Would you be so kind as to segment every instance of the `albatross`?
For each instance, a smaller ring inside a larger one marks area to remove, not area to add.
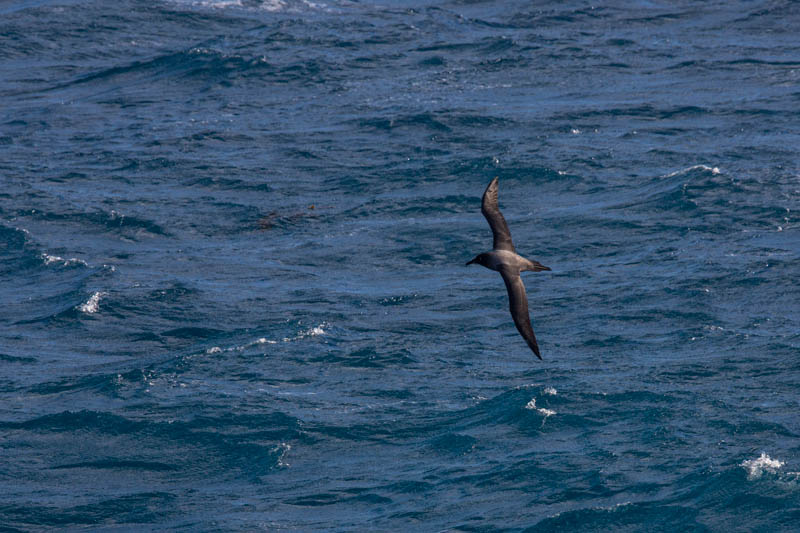
[[[498,206],[498,179],[496,176],[483,193],[481,211],[488,222],[493,234],[493,251],[481,253],[465,264],[469,265],[475,263],[500,273],[505,283],[508,292],[511,315],[518,331],[538,358],[542,359],[535,335],[531,325],[528,307],[528,301],[525,288],[520,276],[522,271],[547,271],[552,270],[536,261],[532,261],[517,254],[514,247],[508,226]]]

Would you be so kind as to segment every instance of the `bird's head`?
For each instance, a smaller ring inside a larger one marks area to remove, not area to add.
[[[481,253],[474,258],[465,264],[468,265],[476,263],[485,266],[487,257],[485,253]]]

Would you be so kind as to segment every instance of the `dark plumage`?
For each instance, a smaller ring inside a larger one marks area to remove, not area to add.
[[[476,263],[500,273],[505,283],[508,292],[511,315],[518,330],[536,356],[541,359],[540,351],[530,321],[526,291],[519,272],[526,271],[548,271],[552,269],[537,262],[524,258],[516,253],[508,226],[498,206],[498,178],[494,178],[488,186],[483,195],[481,211],[491,227],[493,235],[493,251],[481,253],[466,264]]]

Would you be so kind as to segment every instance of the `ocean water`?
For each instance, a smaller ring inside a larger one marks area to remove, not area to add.
[[[274,0],[18,0],[0,6],[0,531],[76,530],[163,531],[799,531],[800,527],[800,49],[800,14],[794,1],[568,3],[562,2]],[[465,262],[491,246],[491,233],[480,212],[480,195],[494,176],[500,176],[500,202],[519,252],[552,268],[551,272],[523,274],[543,361],[537,361],[513,326],[501,277]]]

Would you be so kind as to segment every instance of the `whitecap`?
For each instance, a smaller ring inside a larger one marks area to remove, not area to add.
[[[287,337],[283,338],[283,342],[289,342],[302,339],[311,336],[311,337],[316,336],[324,335],[327,333],[324,328],[329,326],[324,322],[319,325],[305,330],[300,331],[295,337]]]
[[[217,354],[225,352],[242,351],[248,348],[259,345],[268,344],[276,344],[278,341],[273,340],[262,337],[245,344],[224,348],[216,346],[210,348],[206,350],[206,354]]]
[[[89,300],[78,307],[79,310],[85,313],[91,314],[96,313],[99,309],[99,303],[102,297],[107,295],[107,293],[98,291],[93,293]]]
[[[533,398],[526,404],[525,408],[528,409],[535,410],[541,414],[545,416],[545,418],[556,414],[557,413],[553,410],[545,408],[541,408],[536,406],[536,400],[537,399]]]
[[[699,170],[710,171],[714,175],[719,175],[721,172],[718,167],[711,167],[707,165],[701,164],[697,164],[699,165],[694,165],[687,168],[675,171],[662,177],[668,178],[694,170]]]
[[[44,261],[45,265],[49,265],[55,263],[60,263],[66,266],[75,264],[79,264],[84,266],[88,266],[87,262],[81,259],[75,258],[64,259],[63,257],[42,253],[41,256]]]
[[[760,457],[755,459],[743,461],[740,465],[742,467],[747,471],[747,476],[748,480],[752,480],[760,478],[765,471],[773,474],[777,472],[785,463],[782,461],[770,458],[765,452],[762,452]]]
[[[325,324],[320,324],[320,325],[309,329],[300,334],[306,336],[314,336],[323,335],[326,333],[322,326]]]
[[[557,395],[557,390],[553,387],[546,387],[543,391],[544,394],[553,396]]]

